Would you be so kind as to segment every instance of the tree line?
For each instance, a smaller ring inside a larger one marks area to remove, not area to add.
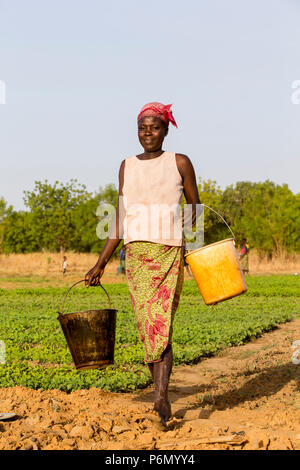
[[[0,253],[26,253],[42,251],[63,252],[67,250],[99,253],[104,246],[105,240],[101,240],[96,236],[97,216],[97,209],[102,201],[117,206],[118,191],[114,184],[109,184],[94,193],[88,192],[86,187],[73,178],[68,183],[55,182],[52,186],[48,181],[36,181],[33,191],[24,191],[24,202],[26,210],[16,211],[0,196]],[[260,183],[241,182],[228,186],[223,190],[217,185],[216,181],[199,179],[198,188],[201,203],[211,207],[222,215],[232,229],[238,242],[245,238],[252,248],[256,248],[259,253],[266,254],[270,257],[275,254],[300,252],[300,193],[295,194],[289,189],[287,184],[279,185],[268,180]],[[231,236],[229,230],[219,217],[205,208],[204,227],[205,245]],[[117,256],[122,243],[116,252]],[[182,204],[186,203],[183,197]]]

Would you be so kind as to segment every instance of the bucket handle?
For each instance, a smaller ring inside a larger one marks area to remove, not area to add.
[[[235,240],[235,236],[232,230],[223,217],[216,211],[210,207],[204,204],[201,204],[201,205],[206,207],[211,210],[219,216],[223,221],[226,225],[230,231],[232,235],[234,240]]]
[[[63,315],[64,305],[66,298],[72,288],[76,285],[82,282],[85,282],[85,279],[83,280],[78,281],[70,287],[64,297],[62,306],[62,310],[63,311],[59,312],[62,316]],[[109,309],[111,309],[111,301],[109,296],[107,292],[101,283],[99,285],[104,291],[108,298],[109,304]]]

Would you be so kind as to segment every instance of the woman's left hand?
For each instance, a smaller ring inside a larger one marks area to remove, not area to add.
[[[85,276],[85,286],[88,287],[95,287],[100,285],[101,284],[100,280],[104,272],[104,268],[100,268],[99,266],[95,265],[92,269],[88,271],[88,272]]]

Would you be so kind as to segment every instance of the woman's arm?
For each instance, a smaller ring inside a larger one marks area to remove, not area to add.
[[[106,265],[117,247],[122,239],[123,233],[123,219],[122,214],[120,220],[120,211],[123,215],[122,199],[120,196],[123,196],[124,172],[125,164],[125,160],[124,159],[119,170],[119,199],[116,213],[115,218],[115,228],[116,226],[115,238],[110,238],[110,235],[108,238],[101,253],[95,266],[86,274],[85,279],[85,284],[87,287],[92,286],[96,286],[100,284],[100,279],[102,276]]]
[[[179,172],[182,177],[183,183],[183,191],[187,204],[192,204],[192,226],[195,227],[196,219],[196,208],[197,204],[201,204],[199,196],[195,173],[194,168],[190,160],[186,155],[182,154],[176,154],[176,159],[177,167]]]

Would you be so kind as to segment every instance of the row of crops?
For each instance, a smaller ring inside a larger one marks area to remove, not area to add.
[[[37,389],[49,389],[56,388],[67,391],[83,388],[97,387],[113,391],[121,391],[132,390],[144,387],[150,383],[150,374],[143,362],[143,347],[138,335],[127,286],[123,284],[106,286],[114,307],[118,309],[116,339],[115,364],[103,370],[76,371],[57,318],[57,311],[60,309],[65,290],[61,288],[0,290],[0,339],[5,343],[6,353],[6,364],[0,364],[0,387],[20,385]],[[175,318],[173,338],[174,361],[176,365],[198,362],[202,358],[215,354],[223,348],[241,344],[273,328],[278,324],[288,321],[300,314],[300,284],[298,276],[271,276],[269,277],[251,277],[247,278],[248,290],[246,294],[210,307],[204,304],[194,281],[185,281],[179,307]],[[80,287],[72,290],[65,307],[66,312],[78,311],[93,308],[105,308],[106,300],[100,289]]]

